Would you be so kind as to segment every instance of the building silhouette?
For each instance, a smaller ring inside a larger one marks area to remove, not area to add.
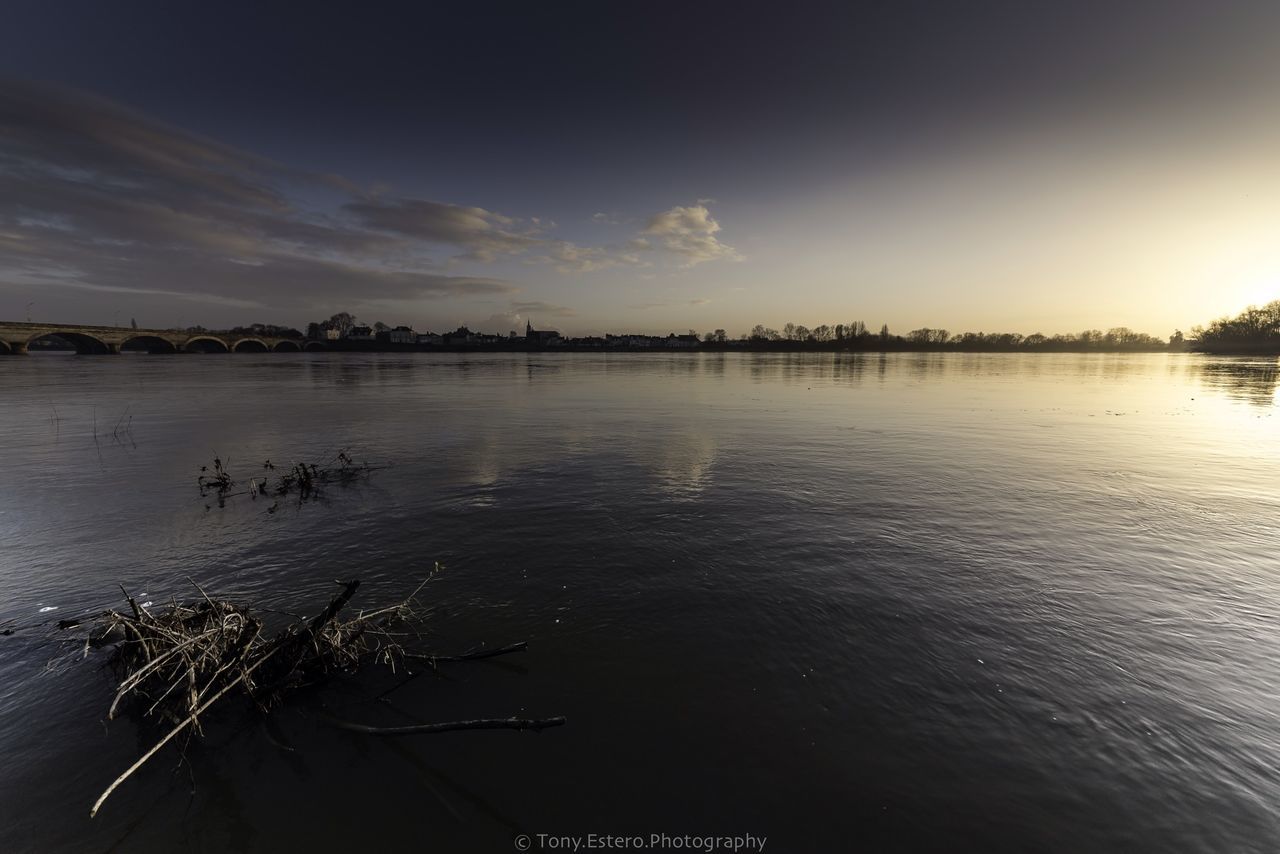
[[[527,321],[525,339],[527,344],[539,346],[547,346],[558,342],[561,337],[558,331],[544,330],[536,330],[531,326],[531,321]]]

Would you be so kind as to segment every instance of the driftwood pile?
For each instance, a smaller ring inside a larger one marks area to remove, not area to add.
[[[400,603],[345,619],[339,616],[359,588],[360,581],[342,583],[342,591],[315,617],[297,620],[271,636],[264,634],[264,622],[242,605],[213,599],[197,586],[201,599],[150,609],[125,593],[128,610],[106,612],[93,621],[86,646],[112,645],[110,663],[121,680],[107,715],[112,719],[125,709],[142,717],[163,719],[168,729],[158,741],[104,791],[92,807],[91,817],[123,782],[167,744],[181,734],[200,735],[203,716],[218,702],[238,695],[266,712],[292,688],[315,682],[336,671],[351,671],[368,662],[381,662],[396,668],[407,668],[418,662],[432,667],[436,662],[480,659],[523,650],[525,643],[446,656],[412,652],[400,645],[407,633],[401,630],[414,616],[414,595]],[[398,736],[466,729],[540,729],[564,724],[564,718],[524,719],[514,717],[379,728],[337,720],[329,721],[340,728],[372,735]]]

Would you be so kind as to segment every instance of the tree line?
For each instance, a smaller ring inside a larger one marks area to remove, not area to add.
[[[1192,329],[1194,349],[1206,352],[1280,354],[1280,299],[1259,307],[1251,306],[1234,317],[1222,318],[1211,322],[1207,328],[1198,326]]]
[[[254,323],[247,326],[238,326],[227,329],[220,329],[212,330],[200,325],[185,327],[184,331],[190,334],[209,333],[267,337],[289,338],[300,339],[304,336],[296,328],[273,324]]]
[[[336,330],[340,337],[347,337],[360,323],[350,312],[340,312],[332,315],[329,319],[316,322],[310,322],[307,326],[306,338],[319,339],[324,338],[327,331]],[[378,321],[369,325],[373,332],[378,333],[392,329],[391,325]]]
[[[788,322],[780,330],[760,324],[734,338],[721,328],[698,336],[706,347],[750,347],[760,349],[861,349],[1025,351],[1151,351],[1191,349],[1206,352],[1280,354],[1280,299],[1259,307],[1251,306],[1236,316],[1213,320],[1207,327],[1194,326],[1189,337],[1176,330],[1167,340],[1124,327],[1052,335],[1005,332],[972,332],[952,333],[944,328],[923,327],[895,335],[885,323],[875,332],[862,321],[809,326]],[[350,313],[340,312],[326,320],[307,324],[307,338],[322,338],[327,330],[336,330],[345,337],[358,323]],[[220,332],[275,337],[302,338],[302,333],[291,327],[257,323]],[[392,328],[381,322],[371,325],[376,332]],[[186,330],[193,333],[207,331],[204,327],[194,326]]]
[[[901,334],[892,333],[886,323],[873,333],[862,320],[847,323],[823,324],[812,328],[789,322],[779,330],[759,324],[733,342],[722,328],[702,335],[703,344],[731,346],[743,344],[766,349],[878,349],[1078,351],[1085,350],[1152,351],[1183,348],[1184,338],[1178,330],[1167,340],[1120,326],[1105,331],[1093,329],[1080,332],[1047,336],[1041,333],[983,332],[952,333],[947,329],[923,327]]]

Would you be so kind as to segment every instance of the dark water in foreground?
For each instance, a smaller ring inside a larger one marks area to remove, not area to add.
[[[362,577],[367,606],[401,598],[438,560],[448,568],[427,589],[436,650],[529,640],[526,656],[449,667],[396,693],[394,708],[367,701],[393,682],[379,671],[340,683],[278,715],[287,754],[259,727],[228,719],[189,753],[190,770],[165,753],[122,787],[91,822],[88,806],[145,745],[128,719],[102,725],[113,688],[106,674],[37,630],[0,639],[0,851],[511,851],[516,834],[767,835],[768,850],[1269,851],[1280,849],[1280,575],[1280,449],[1275,363],[1185,356],[970,355],[493,356],[28,357],[0,360],[0,619],[65,618],[115,602],[118,581],[153,600],[188,596],[187,575],[220,594],[295,612],[318,610],[338,577]],[[197,468],[218,452],[246,478],[262,459],[314,458],[338,446],[391,467],[319,504],[274,513],[246,500],[206,511],[193,486]],[[569,726],[537,734],[496,731],[378,741],[325,729],[310,712],[322,700],[348,717],[375,724],[513,714],[569,716]]]

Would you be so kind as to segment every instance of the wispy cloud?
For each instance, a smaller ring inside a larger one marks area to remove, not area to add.
[[[577,316],[576,312],[571,308],[540,301],[513,301],[510,306],[517,315],[537,315],[545,317],[572,318]]]
[[[639,259],[607,248],[583,247],[567,241],[552,241],[543,245],[546,254],[535,256],[529,259],[530,263],[552,265],[559,273],[588,273],[606,269],[625,263],[639,263]]]
[[[654,308],[685,305],[696,307],[702,306],[710,304],[712,300],[708,298],[695,298],[681,301],[662,300],[628,305],[628,308],[635,310],[646,310]]]
[[[502,255],[516,255],[541,244],[539,223],[535,220],[526,227],[513,218],[478,207],[467,207],[417,199],[370,199],[344,204],[344,210],[355,215],[363,226],[430,244],[452,246],[464,249],[463,259],[491,263]]]
[[[686,267],[709,261],[720,260],[741,261],[742,257],[735,248],[720,241],[716,236],[722,228],[705,205],[708,200],[699,200],[698,204],[689,207],[677,206],[651,216],[641,233],[619,246],[586,247],[559,240],[536,241],[544,253],[528,258],[529,263],[552,265],[560,273],[588,273],[621,266],[648,267],[655,263],[648,258],[663,252],[674,254]],[[612,215],[598,213],[593,216],[595,222],[615,224],[621,222]]]

